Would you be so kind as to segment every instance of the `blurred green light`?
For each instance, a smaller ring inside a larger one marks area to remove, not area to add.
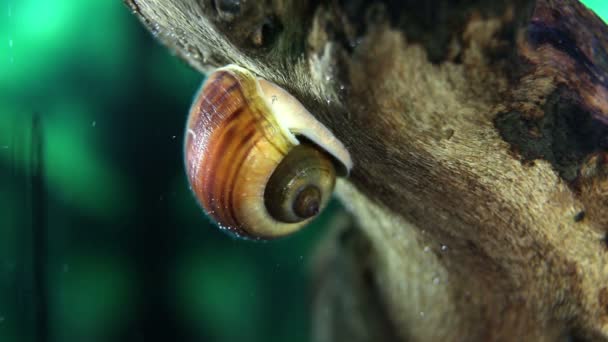
[[[0,10],[0,94],[17,98],[34,95],[44,97],[48,87],[69,87],[70,77],[80,69],[92,74],[98,74],[100,80],[112,79],[116,87],[121,85],[115,82],[125,70],[129,54],[128,43],[124,38],[125,26],[131,16],[122,4],[111,1],[54,1],[32,0],[8,0]],[[57,84],[57,80],[66,80],[65,84]]]
[[[102,219],[112,219],[128,211],[131,202],[128,184],[112,163],[107,160],[96,146],[97,126],[95,111],[89,108],[84,104],[80,105],[74,100],[59,103],[47,113],[45,122],[46,148],[45,152],[47,181],[51,195],[55,196],[71,206],[79,207],[92,216]],[[100,121],[104,116],[98,115]]]
[[[14,1],[11,9],[18,19],[19,31],[24,39],[42,41],[55,40],[69,28],[71,22],[75,20],[74,16],[78,14],[77,2],[67,1],[29,0]],[[9,0],[9,6],[12,4]]]
[[[599,17],[603,19],[604,22],[608,22],[608,1],[604,0],[582,0],[581,2],[594,11]]]
[[[132,313],[134,303],[133,282],[125,260],[113,256],[95,255],[79,255],[68,259],[72,261],[59,266],[59,271],[49,273],[51,287],[51,315],[54,326],[61,327],[57,341],[71,341],[98,340],[106,331],[115,329],[119,325],[124,324]]]
[[[203,335],[210,334],[218,341],[256,341],[264,332],[259,328],[264,326],[265,316],[264,311],[265,305],[261,300],[268,297],[261,280],[257,276],[256,265],[243,256],[228,256],[218,259],[214,253],[193,253],[180,260],[178,264],[180,268],[177,275],[177,303],[191,325]],[[226,251],[217,251],[221,254]]]
[[[52,196],[93,216],[112,219],[120,215],[130,204],[128,183],[101,147],[102,138],[95,139],[104,132],[91,126],[93,120],[111,126],[107,113],[100,113],[99,108],[106,98],[113,98],[115,93],[120,93],[123,82],[118,81],[125,76],[129,64],[129,44],[125,37],[125,26],[133,17],[121,2],[109,1],[0,0],[0,162],[24,170],[29,166],[29,153],[13,153],[12,139],[19,131],[27,132],[33,113],[39,114],[44,123],[47,182]]]

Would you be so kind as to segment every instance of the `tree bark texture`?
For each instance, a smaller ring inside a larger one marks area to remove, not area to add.
[[[238,13],[222,11],[221,1],[171,0],[126,0],[132,9],[161,41],[201,72],[233,62],[289,90],[345,143],[356,162],[350,178],[337,184],[337,194],[352,217],[330,235],[321,247],[315,269],[314,337],[318,341],[527,341],[608,340],[608,27],[594,14],[576,0],[422,1],[352,1],[298,2],[284,1],[243,2]]]

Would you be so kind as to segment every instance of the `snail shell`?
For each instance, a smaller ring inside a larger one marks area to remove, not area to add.
[[[210,75],[196,96],[189,115],[185,145],[186,170],[191,187],[203,209],[217,222],[220,228],[228,230],[241,237],[267,239],[283,236],[294,232],[310,221],[328,203],[334,188],[336,173],[346,177],[353,164],[348,152],[341,142],[323,125],[314,118],[301,103],[288,93],[273,83],[257,78],[247,70],[234,65],[229,65],[216,71]]]

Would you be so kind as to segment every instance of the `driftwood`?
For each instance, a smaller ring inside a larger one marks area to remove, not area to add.
[[[331,233],[318,258],[315,289],[314,336],[317,341],[502,341],[608,340],[608,27],[595,15],[576,0],[454,1],[342,1],[312,2],[279,0],[262,2],[229,0],[126,0],[129,6],[161,41],[201,72],[233,62],[288,89],[347,145],[356,165],[349,180],[338,183],[337,194],[354,218],[344,220],[344,229]]]

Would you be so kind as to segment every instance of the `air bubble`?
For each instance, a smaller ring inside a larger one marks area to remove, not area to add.
[[[186,48],[187,54],[187,56],[192,58],[196,60],[200,60],[201,58],[201,56],[198,49],[195,47],[191,45],[187,45],[187,50]]]
[[[361,44],[363,40],[360,36],[359,38],[357,38],[353,41],[350,42],[350,44],[351,48],[355,48]]]
[[[159,36],[161,32],[161,28],[159,24],[158,23],[154,23],[152,28],[151,31],[154,37],[158,37],[158,34]]]

